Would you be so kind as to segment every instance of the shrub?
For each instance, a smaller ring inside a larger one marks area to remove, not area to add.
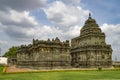
[[[4,67],[3,65],[0,65],[0,72],[2,72]]]
[[[101,71],[102,69],[102,67],[98,67],[98,70]]]
[[[6,65],[3,69],[3,73],[5,73],[7,68]]]

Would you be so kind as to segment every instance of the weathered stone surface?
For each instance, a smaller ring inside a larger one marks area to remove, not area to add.
[[[96,22],[91,16],[90,14],[89,17],[86,21],[80,32],[80,36],[77,37],[72,39],[71,42],[71,49],[72,47],[71,52],[72,61],[71,63],[73,67],[96,67],[100,66],[105,67],[110,67],[112,64],[112,60],[111,58],[112,54],[112,50],[110,45],[106,44],[105,39],[105,35],[101,30]]]
[[[34,67],[32,68],[37,67],[60,67],[58,66],[63,67],[69,67],[70,65],[71,59],[70,52],[70,48],[69,41],[63,42],[60,41],[58,37],[56,37],[55,40],[50,41],[50,39],[46,40],[48,41],[38,40],[34,40],[33,38],[33,44],[30,44],[27,46],[22,45],[19,49],[19,51],[17,53],[17,66],[20,67]]]

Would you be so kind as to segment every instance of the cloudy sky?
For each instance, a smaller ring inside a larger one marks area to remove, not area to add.
[[[112,45],[113,51],[113,60],[120,60],[120,40],[119,42],[120,36],[120,10],[119,3],[120,5],[120,0],[72,0],[0,0],[0,41],[1,53],[4,54],[9,48],[13,46],[17,46],[23,44],[27,44],[32,43],[33,38],[37,39],[41,39],[54,38],[58,36],[61,40],[64,40],[73,38],[79,35],[81,27],[84,25],[84,22],[88,17],[89,12],[91,12],[92,16],[96,20],[100,27],[106,34],[106,41],[107,43]]]

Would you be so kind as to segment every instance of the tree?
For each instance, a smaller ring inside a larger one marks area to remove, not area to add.
[[[16,53],[18,49],[18,47],[12,47],[8,49],[10,50],[3,55],[5,57],[11,58],[9,57],[16,57]]]

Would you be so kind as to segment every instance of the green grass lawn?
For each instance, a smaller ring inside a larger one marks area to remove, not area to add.
[[[66,71],[63,71],[59,72],[47,72],[31,73],[18,73],[14,74],[16,73],[12,74],[0,74],[0,80],[120,80],[120,71],[68,71],[64,72]]]

